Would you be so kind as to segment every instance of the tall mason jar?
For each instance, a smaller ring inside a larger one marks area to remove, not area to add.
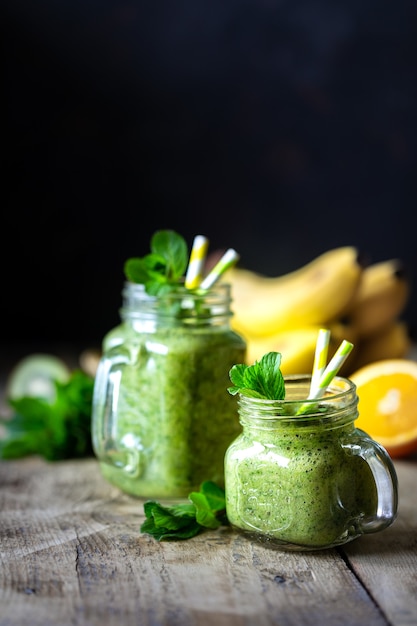
[[[323,549],[343,544],[363,534],[380,531],[392,524],[397,514],[398,496],[397,476],[392,462],[386,450],[355,425],[358,401],[355,385],[348,379],[336,376],[325,396],[319,400],[307,400],[311,378],[307,376],[286,376],[285,380],[286,396],[284,400],[271,400],[249,397],[239,393],[238,411],[243,431],[230,446],[225,455],[226,509],[229,521],[236,528],[271,544],[294,550]]]
[[[122,323],[107,334],[103,341],[103,354],[96,373],[92,412],[92,432],[93,448],[105,478],[125,492],[138,497],[165,498],[185,497],[206,479],[224,486],[224,455],[228,446],[241,430],[236,415],[236,400],[227,393],[229,369],[236,363],[243,362],[246,354],[245,340],[231,329],[230,322],[232,315],[230,285],[220,282],[205,292],[191,291],[180,285],[175,291],[157,297],[148,295],[141,284],[125,283],[122,308],[120,312]]]

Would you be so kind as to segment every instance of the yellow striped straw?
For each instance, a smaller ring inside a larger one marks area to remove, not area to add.
[[[308,399],[317,399],[323,396],[327,388],[340,369],[352,350],[354,346],[351,342],[344,339],[328,364],[320,378],[318,385],[314,391],[308,397]]]
[[[330,330],[321,328],[318,333],[313,366],[310,390],[310,395],[314,393],[315,389],[319,386],[320,379],[325,369],[327,361],[328,348],[330,339]]]
[[[354,346],[350,341],[343,340],[339,347],[325,369],[315,390],[311,391],[308,397],[308,400],[314,400],[322,397],[333,379],[337,374],[352,350]],[[297,411],[296,415],[301,415],[312,411],[317,406],[313,403],[305,402]]]
[[[240,258],[238,253],[233,249],[229,248],[224,254],[208,275],[204,279],[201,283],[200,286],[201,289],[209,289],[221,276],[224,272],[235,264]]]
[[[204,264],[206,257],[208,246],[208,239],[202,235],[196,235],[194,239],[185,279],[185,287],[189,289],[197,288],[201,283]]]

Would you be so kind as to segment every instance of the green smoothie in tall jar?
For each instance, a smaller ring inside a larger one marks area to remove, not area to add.
[[[104,477],[126,492],[139,497],[178,498],[198,489],[203,481],[209,480],[224,485],[224,455],[228,446],[241,430],[236,416],[236,399],[225,394],[229,370],[235,362],[245,358],[246,345],[243,339],[230,329],[231,305],[230,285],[220,282],[207,289],[189,289],[175,281],[167,288],[149,294],[144,284],[127,281],[123,295],[122,324],[108,334],[103,341],[103,354],[96,376],[93,403],[93,444]]]

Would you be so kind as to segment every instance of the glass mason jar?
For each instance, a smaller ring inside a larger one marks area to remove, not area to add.
[[[238,395],[238,411],[243,431],[229,447],[225,456],[226,515],[233,526],[256,537],[288,549],[310,550],[328,548],[346,543],[365,533],[377,532],[389,526],[395,519],[397,512],[397,479],[394,467],[387,451],[364,432],[355,428],[354,420],[358,417],[356,387],[348,378],[336,377],[325,396],[319,400],[307,400],[311,378],[307,376],[289,376],[285,378],[286,396],[285,400],[267,400]]]
[[[124,491],[137,497],[166,498],[186,497],[192,490],[199,489],[201,482],[209,479],[224,486],[224,453],[241,429],[236,416],[236,400],[227,393],[229,369],[236,363],[245,361],[246,343],[230,328],[231,310],[230,285],[221,282],[202,294],[180,286],[176,291],[157,297],[149,296],[140,284],[126,283],[123,292],[122,323],[107,334],[103,341],[103,354],[96,373],[92,412],[92,431],[93,447],[104,477]]]

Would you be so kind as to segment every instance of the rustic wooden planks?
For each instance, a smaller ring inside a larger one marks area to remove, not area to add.
[[[159,543],[139,531],[143,515],[143,502],[125,495],[102,480],[95,459],[48,464],[39,459],[0,463],[0,626],[158,626],[300,626],[305,625],[342,626],[414,626],[417,622],[417,465],[415,461],[397,463],[400,485],[400,514],[394,525],[382,533],[361,538],[343,549],[309,553],[284,552],[247,539],[228,528],[207,532],[187,541]]]
[[[400,487],[399,510],[398,517],[394,524],[383,532],[368,536],[350,544],[345,549],[349,562],[364,586],[379,605],[390,623],[400,626],[417,626],[417,464],[405,461],[395,463]]]

